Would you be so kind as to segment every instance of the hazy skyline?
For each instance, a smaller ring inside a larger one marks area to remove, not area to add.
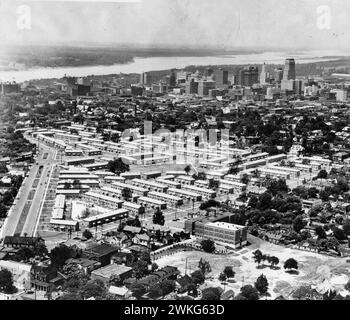
[[[348,0],[300,0],[296,1],[284,0],[157,0],[142,0],[138,3],[112,3],[100,1],[45,1],[28,0],[22,1],[0,0],[0,41],[3,46],[10,44],[40,44],[45,45],[82,43],[89,44],[130,44],[138,46],[204,47],[215,47],[219,49],[234,49],[238,47],[270,47],[324,49],[350,49],[350,33],[345,32],[350,26],[347,12],[350,12],[350,4]],[[317,8],[322,5],[328,5],[331,10],[331,22],[330,29],[320,29],[317,25],[318,13]],[[31,9],[30,29],[20,30],[17,25],[19,15],[16,11],[23,3]]]

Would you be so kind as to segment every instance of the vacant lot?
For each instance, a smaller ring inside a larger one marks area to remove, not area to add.
[[[253,243],[249,246],[240,250],[233,254],[220,256],[197,251],[191,251],[179,252],[173,255],[164,257],[155,262],[160,266],[170,265],[178,267],[181,272],[185,274],[186,262],[187,258],[187,273],[189,274],[198,268],[198,263],[201,257],[209,262],[212,270],[208,275],[213,280],[207,280],[205,286],[220,286],[226,289],[232,289],[237,294],[243,284],[253,284],[262,273],[267,277],[269,284],[270,299],[282,295],[287,298],[300,286],[310,284],[316,288],[320,288],[320,286],[329,287],[344,295],[344,284],[348,281],[350,274],[349,264],[346,262],[347,258],[334,258],[312,253],[286,248],[268,243],[253,237],[249,240]],[[252,257],[252,252],[257,249],[261,250],[265,254],[276,256],[279,258],[280,262],[276,269],[271,269],[268,264],[258,267]],[[233,266],[234,271],[236,272],[235,281],[232,283],[221,284],[217,279],[225,266]],[[289,258],[293,258],[297,260],[299,264],[299,274],[292,274],[286,273],[283,267],[284,262]]]

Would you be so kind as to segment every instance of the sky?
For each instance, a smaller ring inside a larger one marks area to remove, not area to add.
[[[85,43],[93,45],[100,44],[126,45],[154,47],[189,47],[193,48],[210,47],[227,50],[245,47],[312,49],[350,49],[350,18],[350,1],[346,0],[141,0],[137,3],[123,3],[94,0],[83,1],[73,0],[0,0],[0,46],[6,46],[10,44],[30,44],[53,45]],[[324,18],[325,8],[330,11],[329,18]]]

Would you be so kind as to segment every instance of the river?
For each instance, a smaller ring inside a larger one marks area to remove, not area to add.
[[[22,82],[34,79],[44,79],[61,78],[66,75],[76,77],[94,75],[102,75],[124,73],[140,73],[149,71],[164,70],[175,68],[180,69],[190,65],[231,65],[254,64],[260,64],[264,63],[271,64],[283,64],[285,59],[292,57],[296,59],[296,63],[307,63],[336,60],[336,57],[350,56],[350,52],[342,51],[308,51],[295,53],[285,52],[268,52],[252,54],[224,55],[196,57],[158,57],[140,58],[136,57],[133,62],[125,64],[117,64],[106,66],[101,65],[93,66],[66,67],[48,68],[36,68],[24,70],[4,71],[0,71],[0,81],[11,81]]]

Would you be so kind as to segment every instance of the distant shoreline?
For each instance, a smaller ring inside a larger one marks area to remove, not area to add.
[[[226,54],[205,56],[201,55],[195,56],[188,56],[184,53],[179,56],[173,56],[174,51],[166,56],[159,55],[150,57],[145,52],[134,57],[119,55],[117,58],[113,56],[115,51],[110,52],[101,58],[96,52],[83,52],[76,53],[84,57],[85,65],[75,66],[64,65],[52,67],[35,67],[25,70],[20,70],[0,71],[0,81],[15,81],[20,83],[31,80],[60,79],[66,75],[76,77],[99,76],[103,76],[123,74],[135,74],[145,72],[153,72],[165,70],[191,68],[209,66],[229,66],[260,65],[263,63],[270,65],[283,65],[285,58],[293,56],[282,52],[271,52],[249,53],[230,55]],[[317,52],[306,52],[293,55],[296,60],[297,64],[306,64],[323,63],[333,65],[340,65],[343,60],[346,64],[350,63],[350,56],[324,54]],[[73,61],[72,56],[68,56],[68,61]],[[18,63],[22,65],[24,61],[19,59]],[[105,64],[101,64],[99,60],[103,60]],[[117,63],[113,63],[116,59],[120,61]],[[48,56],[50,52],[43,53]],[[36,57],[34,61],[41,60]],[[82,59],[79,64],[83,63]]]

